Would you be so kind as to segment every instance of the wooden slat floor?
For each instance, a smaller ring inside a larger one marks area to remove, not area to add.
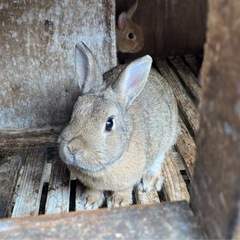
[[[64,164],[59,159],[56,141],[58,134],[58,130],[54,130],[49,132],[34,132],[21,134],[17,133],[6,134],[0,133],[0,218],[11,218],[42,215],[43,214],[63,213],[83,209],[80,199],[81,194],[84,188],[81,184],[68,170]],[[138,191],[136,188],[133,193],[134,204],[149,204],[170,201],[179,201],[184,200],[189,201],[189,191],[193,172],[196,148],[195,141],[195,137],[199,124],[199,119],[198,106],[201,96],[201,88],[198,82],[197,78],[201,64],[201,57],[190,55],[184,56],[177,56],[164,59],[156,58],[153,65],[165,78],[173,88],[177,101],[179,109],[179,120],[182,131],[175,146],[169,154],[163,166],[164,184],[162,192],[152,191],[148,193]]]

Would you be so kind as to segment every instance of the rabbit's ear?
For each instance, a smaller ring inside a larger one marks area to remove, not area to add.
[[[75,56],[75,64],[78,83],[79,87],[80,87],[81,93],[95,92],[99,90],[103,83],[103,79],[101,71],[96,59],[95,58],[89,48],[82,42],[81,43],[76,45]]]
[[[118,29],[122,31],[126,26],[127,22],[127,19],[128,17],[126,12],[122,12],[118,17],[118,21],[117,24]]]
[[[131,19],[136,10],[138,6],[138,0],[135,0],[135,3],[131,6],[127,12],[127,15],[129,19]]]
[[[136,97],[140,94],[147,81],[151,67],[152,62],[152,58],[148,55],[136,60],[130,64],[124,69],[120,75],[118,80],[113,87],[114,92],[118,95],[119,100],[123,107],[128,108]]]

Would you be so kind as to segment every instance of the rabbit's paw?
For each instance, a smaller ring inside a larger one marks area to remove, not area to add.
[[[79,201],[80,208],[84,209],[89,210],[97,209],[103,205],[105,198],[103,192],[90,189],[87,188],[83,193],[80,198]]]
[[[107,207],[110,208],[123,206],[127,206],[132,204],[132,189],[130,189],[130,190],[118,192],[113,192],[113,194],[112,195],[108,197],[107,202]]]
[[[162,187],[164,181],[164,177],[160,175],[161,176],[157,176],[152,174],[148,172],[144,175],[143,176],[140,182],[137,187],[138,187],[139,190],[143,192],[147,192],[152,190],[155,189],[158,191],[160,191]]]

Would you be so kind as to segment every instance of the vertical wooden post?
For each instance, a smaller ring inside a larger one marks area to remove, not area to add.
[[[197,140],[197,155],[193,185],[191,203],[193,208],[209,238],[240,238],[240,51],[240,0],[225,1],[227,0],[209,1],[209,9],[207,39],[203,68],[203,98],[201,106],[200,128]]]

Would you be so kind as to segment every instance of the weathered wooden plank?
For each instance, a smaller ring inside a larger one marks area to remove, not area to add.
[[[202,71],[202,78],[203,96],[200,111],[200,127],[197,138],[197,154],[192,188],[191,205],[199,219],[207,234],[209,239],[240,239],[240,83],[239,78],[240,56],[239,52],[240,40],[240,0],[222,1],[209,1],[209,10],[207,40]]]
[[[197,82],[197,78],[194,75],[187,67],[179,56],[174,56],[176,57],[169,57],[169,59],[175,68],[175,69],[185,84],[186,88],[188,88],[197,104],[199,103],[201,94],[201,90],[200,87]]]
[[[156,60],[155,58],[155,62],[160,72],[173,89],[179,108],[191,127],[195,135],[199,127],[199,114],[195,106],[187,95],[186,92],[180,82],[178,78],[174,72],[169,66],[166,62],[165,60],[157,58]]]
[[[182,157],[186,168],[187,173],[190,179],[192,179],[194,168],[196,153],[196,145],[193,139],[189,133],[185,125],[179,116],[179,122],[181,129],[181,133],[178,138],[176,145],[177,150],[178,150]]]
[[[170,152],[166,160],[164,161],[163,166],[164,186],[164,190],[167,200],[172,201],[177,201],[184,200],[189,201],[190,197],[185,183],[178,168],[176,161],[177,155],[176,157],[177,152],[170,151]]]
[[[107,0],[99,0],[98,2],[91,0],[87,1],[83,0],[73,1],[51,1],[46,4],[41,1],[17,1],[17,3],[7,0],[1,0],[1,5],[0,24],[1,28],[0,49],[0,67],[1,71],[0,78],[1,85],[0,89],[1,101],[1,107],[0,130],[19,129],[41,129],[47,126],[51,127],[56,126],[62,127],[69,119],[71,115],[73,106],[79,93],[78,83],[75,74],[75,48],[76,44],[82,41],[90,48],[98,60],[102,72],[107,71],[116,65],[115,9],[115,1]]]
[[[33,148],[54,147],[56,147],[56,143],[58,136],[59,132],[59,128],[55,131],[38,131],[24,132],[20,131],[18,132],[14,132],[14,133],[10,131],[8,132],[1,132],[0,135],[0,148],[5,149],[14,148],[12,149]]]
[[[104,209],[89,211],[74,212],[54,215],[46,215],[42,216],[18,219],[6,219],[0,221],[0,234],[2,240],[11,238],[24,240],[27,239],[74,239],[78,238],[85,239],[145,239],[203,239],[200,228],[195,219],[188,204],[184,202],[165,203],[152,205],[138,205],[113,209],[112,210]]]
[[[66,166],[59,158],[58,153],[56,148],[55,153],[52,157],[52,165],[47,198],[45,209],[45,214],[49,214],[67,212],[69,211],[70,189],[70,175],[69,171]]]
[[[49,183],[50,179],[50,177],[52,169],[52,163],[46,163],[44,167],[42,179],[43,183]]]
[[[44,166],[46,162],[46,150],[42,149],[35,150],[28,150],[25,165],[23,171],[19,188],[17,191],[17,196],[15,200],[15,203],[12,214],[12,217],[20,217],[33,216],[38,215],[40,201],[42,189],[43,182],[42,181],[42,177]]]
[[[12,202],[13,192],[15,188],[19,174],[19,171],[21,166],[23,162],[23,156],[22,154],[18,154],[16,155],[10,156],[3,158],[5,159],[0,160],[0,212],[0,218],[6,217],[11,203]]]
[[[174,159],[176,163],[179,170],[185,171],[186,169],[184,162],[183,164],[183,159],[181,155],[175,152],[177,151],[173,148],[172,151],[175,157]]]
[[[200,62],[196,59],[195,55],[189,54],[186,55],[185,56],[184,54],[183,59],[194,74],[196,78],[197,77],[198,77],[201,66],[202,65],[201,62]]]

